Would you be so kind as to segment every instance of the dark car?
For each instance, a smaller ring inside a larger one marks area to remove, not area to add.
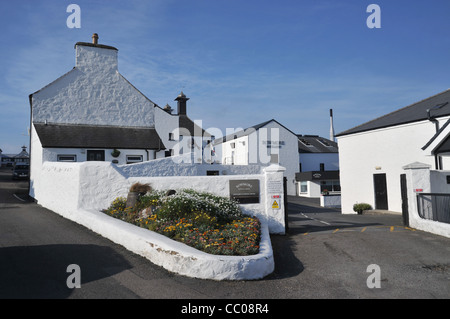
[[[29,173],[30,169],[28,164],[16,164],[13,169],[13,173],[12,178],[15,179],[28,179],[29,177]]]

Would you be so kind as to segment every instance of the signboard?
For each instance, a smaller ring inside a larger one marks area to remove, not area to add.
[[[241,204],[260,203],[260,189],[259,180],[229,180],[230,194],[230,198],[236,200]]]
[[[267,192],[273,194],[273,193],[277,194],[277,193],[279,194],[283,192],[283,184],[282,180],[276,179],[269,179],[267,182]]]
[[[274,201],[273,199],[272,205],[272,209],[280,209],[279,201],[280,200],[276,199]]]

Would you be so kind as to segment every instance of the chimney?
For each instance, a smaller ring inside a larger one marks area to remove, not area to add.
[[[185,115],[187,114],[186,107],[186,102],[190,99],[186,97],[182,91],[181,92],[177,97],[175,100],[176,102],[177,100],[178,115]]]
[[[169,104],[165,104],[167,105],[163,108],[164,110],[165,111],[170,114],[172,114],[173,109],[172,108]]]
[[[333,111],[334,110],[330,109],[330,140],[334,142],[335,142],[335,138],[333,119]]]
[[[92,43],[95,45],[99,44],[98,43],[98,39],[99,37],[97,33],[94,33],[92,36]]]

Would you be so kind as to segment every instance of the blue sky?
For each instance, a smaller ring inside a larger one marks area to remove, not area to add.
[[[0,97],[0,147],[4,153],[19,153],[23,144],[28,146],[29,108],[28,96],[73,68],[75,61],[74,43],[90,42],[92,33],[99,33],[99,43],[119,48],[119,71],[151,100],[161,106],[168,103],[175,108],[174,98],[182,91],[189,97],[188,114],[193,120],[202,120],[204,128],[217,127],[225,133],[226,128],[244,128],[274,118],[296,133],[329,136],[329,109],[333,107],[335,129],[337,133],[450,88],[450,19],[450,1],[446,0],[369,0],[157,0],[125,1],[1,0],[0,5],[1,50]],[[73,2],[81,7],[81,29],[68,29],[66,7]],[[373,2],[381,7],[381,29],[368,29],[366,7]]]

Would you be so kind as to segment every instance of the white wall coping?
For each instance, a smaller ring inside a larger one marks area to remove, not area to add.
[[[214,255],[206,253],[157,233],[123,221],[107,215],[101,212],[80,209],[72,213],[59,213],[64,217],[80,224],[135,253],[145,257],[153,263],[164,268],[168,271],[194,278],[218,280],[254,280],[263,278],[274,271],[274,260],[268,227],[266,223],[261,222],[261,236],[259,253],[255,255],[243,256],[236,256]]]

